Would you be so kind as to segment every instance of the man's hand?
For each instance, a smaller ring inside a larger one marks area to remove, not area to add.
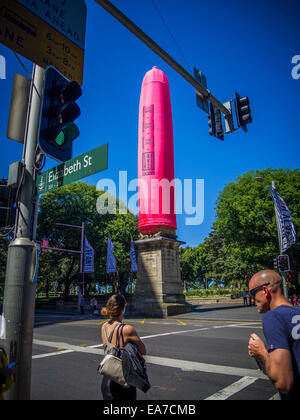
[[[250,339],[248,345],[248,352],[250,357],[254,357],[258,359],[265,360],[265,358],[267,351],[265,346],[263,342],[255,333],[251,334]]]

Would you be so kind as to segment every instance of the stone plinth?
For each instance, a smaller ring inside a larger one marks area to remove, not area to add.
[[[165,318],[169,315],[174,315],[191,311],[192,306],[185,301],[185,297],[183,293],[183,287],[180,274],[179,255],[179,246],[184,243],[170,237],[159,236],[155,236],[145,239],[134,241],[138,251],[138,268],[136,288],[132,307],[134,315],[141,315],[149,317],[161,317]]]

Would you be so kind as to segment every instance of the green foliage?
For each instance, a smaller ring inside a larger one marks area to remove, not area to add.
[[[266,268],[273,269],[273,258],[279,254],[277,229],[274,206],[271,196],[265,184],[255,181],[255,177],[262,177],[269,186],[275,181],[278,193],[282,195],[292,215],[297,234],[297,243],[287,251],[291,258],[293,278],[297,280],[300,267],[300,246],[299,241],[300,219],[300,170],[278,169],[267,169],[262,171],[251,171],[238,177],[237,181],[229,183],[219,195],[216,205],[216,221],[214,226],[223,244],[223,251],[226,257],[224,261],[224,272],[234,280],[240,280],[243,284],[258,270]]]
[[[61,223],[81,226],[81,222],[85,222],[85,235],[95,251],[95,273],[91,275],[84,275],[88,293],[93,282],[104,284],[114,279],[106,277],[106,269],[107,238],[110,237],[115,247],[114,255],[116,256],[119,276],[119,282],[118,287],[123,290],[126,286],[130,275],[130,262],[129,251],[131,238],[137,239],[138,235],[137,226],[137,218],[129,212],[125,214],[111,214],[99,214],[96,208],[97,200],[104,191],[97,191],[95,186],[80,182],[70,184],[47,193],[41,198],[38,222],[38,240],[47,239],[50,246],[66,249],[81,250],[81,229],[60,226],[55,223]],[[65,297],[69,294],[70,285],[77,279],[77,274],[80,269],[80,254],[51,251],[42,252],[40,260],[39,287],[46,287],[46,283],[50,283],[53,287],[54,282],[58,281],[64,287]]]
[[[300,223],[300,171],[285,169],[268,169],[260,171],[251,171],[238,177],[236,181],[226,185],[216,201],[216,220],[209,235],[202,244],[194,248],[185,248],[180,251],[180,258],[182,279],[191,287],[197,287],[196,280],[213,279],[216,284],[232,285],[241,287],[246,284],[252,275],[259,270],[268,268],[273,270],[273,259],[279,253],[277,227],[273,201],[266,185],[271,185],[275,180],[277,191],[284,199],[291,213],[297,234],[297,243],[286,252],[290,256],[292,272],[292,281],[296,287],[299,283],[300,261],[300,245],[299,241]],[[267,184],[256,181],[254,177],[262,177]]]
[[[185,291],[185,296],[188,297],[192,297],[209,298],[231,296],[232,292],[231,290],[227,289],[197,289],[193,290],[190,290],[186,292]]]
[[[179,253],[180,261],[181,277],[187,289],[188,287],[192,288],[204,281],[205,276],[206,264],[206,256],[204,248],[201,243],[198,247],[190,248],[192,247],[180,248]]]

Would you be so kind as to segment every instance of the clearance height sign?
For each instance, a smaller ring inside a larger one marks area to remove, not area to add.
[[[44,68],[51,65],[57,68],[64,76],[70,80],[75,80],[82,85],[83,75],[84,49],[85,43],[86,11],[86,6],[84,0],[0,0],[0,42],[9,48]]]

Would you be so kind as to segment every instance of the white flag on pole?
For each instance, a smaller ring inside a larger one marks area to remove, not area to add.
[[[107,258],[106,269],[107,273],[117,272],[116,263],[116,259],[113,253],[114,247],[110,239],[111,238],[108,238],[107,247]]]
[[[92,246],[89,243],[86,237],[85,236],[85,241],[84,260],[84,268],[83,272],[86,273],[93,273],[94,271],[94,250]]]
[[[294,225],[292,219],[292,217],[286,204],[282,197],[277,193],[274,189],[268,188],[274,202],[276,211],[276,216],[278,224],[279,229],[280,241],[280,248],[281,253],[284,252],[293,245],[296,241],[296,233]]]
[[[131,240],[130,252],[131,266],[131,272],[137,272],[137,264],[135,251],[134,244],[133,240]]]

